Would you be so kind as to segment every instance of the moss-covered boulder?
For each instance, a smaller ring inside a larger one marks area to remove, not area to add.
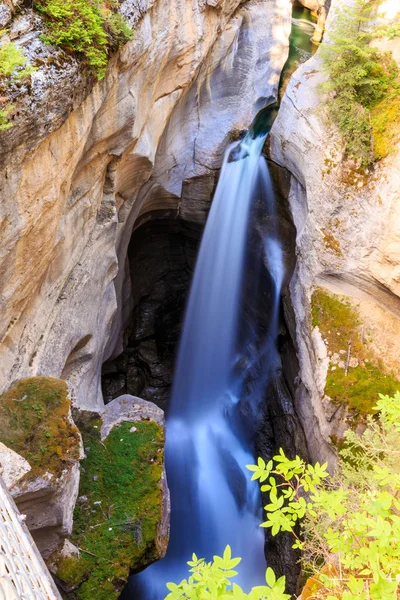
[[[79,498],[75,509],[73,531],[70,540],[80,553],[60,554],[51,558],[51,567],[67,597],[82,600],[110,600],[117,599],[131,572],[155,561],[165,555],[169,531],[169,505],[164,473],[164,432],[162,411],[149,402],[127,396],[124,401],[117,399],[107,405],[101,419],[93,418],[81,426],[86,456],[82,463]]]
[[[388,368],[381,357],[377,356],[372,340],[368,334],[368,329],[363,327],[363,320],[356,305],[352,304],[344,297],[333,294],[321,288],[317,288],[314,292],[312,298],[312,319],[314,327],[318,327],[328,351],[329,359],[329,367],[326,380],[325,392],[328,398],[337,406],[341,404],[345,406],[347,410],[349,425],[356,425],[365,415],[373,413],[379,393],[392,396],[400,387],[400,381],[397,374]]]
[[[79,462],[82,452],[80,433],[72,420],[70,412],[70,402],[66,381],[47,377],[35,377],[20,381],[0,397],[0,442],[24,458],[30,464],[31,470],[22,472],[22,477],[11,486],[11,492],[21,512],[26,515],[26,522],[42,554],[47,557],[72,530],[72,515],[78,491],[79,477]]]

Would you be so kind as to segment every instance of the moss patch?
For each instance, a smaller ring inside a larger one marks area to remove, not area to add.
[[[400,90],[393,90],[390,96],[386,98],[374,106],[371,110],[371,122],[374,140],[374,149],[375,159],[381,159],[389,155],[396,148],[396,144],[400,141]]]
[[[67,384],[62,380],[46,377],[35,377],[20,381],[8,391],[0,396],[0,441],[24,457],[30,463],[32,470],[24,476],[30,479],[48,471],[58,476],[70,460],[78,460],[80,439],[78,430],[70,421],[68,417],[70,406]]]
[[[345,362],[349,341],[351,345],[351,357],[358,360],[359,365],[349,369],[347,377],[344,369],[338,366],[333,372],[330,366],[327,378],[325,392],[333,401],[346,403],[359,414],[363,415],[372,413],[379,393],[393,395],[396,390],[400,390],[400,382],[394,375],[386,369],[381,359],[375,356],[369,345],[368,339],[362,339],[362,324],[357,309],[341,298],[319,288],[314,291],[312,298],[312,316],[313,326],[318,326],[324,339],[328,344],[328,350],[334,353],[341,353],[341,359]]]
[[[164,440],[162,430],[155,422],[123,423],[111,431],[104,444],[100,440],[101,421],[92,421],[82,432],[87,457],[81,464],[80,498],[75,509],[73,534],[70,539],[80,550],[80,558],[73,557],[60,560],[57,575],[70,586],[77,588],[74,593],[79,600],[111,600],[118,598],[131,570],[152,562],[159,557],[156,545],[157,529],[161,514],[162,494],[160,483],[162,473]],[[136,431],[130,431],[134,425]]]

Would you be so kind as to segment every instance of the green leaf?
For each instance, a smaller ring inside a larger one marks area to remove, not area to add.
[[[268,585],[268,586],[272,588],[275,585],[276,581],[276,577],[274,572],[272,568],[268,567],[266,571],[266,582]]]

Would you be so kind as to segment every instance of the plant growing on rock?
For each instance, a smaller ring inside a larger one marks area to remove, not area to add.
[[[266,520],[261,526],[271,528],[273,536],[282,531],[292,532],[295,538],[294,547],[303,550],[303,568],[313,578],[311,584],[313,597],[330,600],[394,600],[398,597],[400,566],[400,392],[391,397],[381,395],[376,407],[380,417],[369,416],[366,429],[361,436],[350,430],[345,433],[345,448],[340,452],[342,459],[339,470],[333,477],[329,477],[326,464],[308,465],[298,456],[291,461],[282,451],[267,464],[261,459],[254,465],[247,466],[253,473],[252,478],[260,481],[262,491],[269,493],[269,503],[265,506]],[[294,527],[301,521],[302,537],[297,536]]]
[[[7,88],[10,82],[23,79],[29,76],[35,69],[28,62],[21,49],[18,48],[14,42],[6,42],[0,46],[0,88]],[[13,126],[8,118],[14,107],[9,104],[0,110],[0,132],[7,130]],[[6,32],[0,32],[0,37]]]
[[[330,117],[338,127],[343,140],[346,154],[357,161],[363,167],[368,167],[373,161],[375,157],[374,153],[373,134],[379,135],[379,131],[374,130],[371,118],[376,104],[394,94],[399,94],[397,66],[390,53],[383,53],[371,45],[374,37],[374,30],[371,23],[382,0],[356,0],[348,5],[342,7],[341,11],[333,22],[328,41],[321,46],[321,56],[328,78],[323,88],[328,95],[328,105]]]
[[[42,36],[42,40],[46,43],[60,46],[67,51],[79,53],[92,71],[101,79],[104,77],[109,55],[113,51],[132,38],[132,32],[128,24],[118,12],[118,2],[107,3],[101,0],[36,0],[33,7],[45,17],[48,31]]]
[[[378,415],[369,415],[365,431],[360,435],[349,429],[345,434],[345,444],[340,454],[339,467],[333,476],[328,475],[327,464],[307,464],[299,457],[290,460],[282,450],[267,463],[260,457],[256,465],[247,465],[248,469],[253,472],[252,479],[260,481],[262,491],[269,494],[269,502],[265,507],[266,521],[260,526],[270,528],[273,536],[285,531],[293,533],[294,547],[302,550],[302,562],[304,573],[310,577],[300,598],[318,600],[395,600],[399,597],[400,557],[400,391],[392,397],[381,395],[375,407]],[[208,563],[194,555],[189,563],[191,576],[178,584],[168,583],[169,593],[165,600],[231,598],[258,600],[284,600],[290,598],[285,592],[285,577],[278,579],[269,567],[266,574],[267,586],[254,587],[247,596],[231,579],[238,573],[234,570],[241,560],[237,558],[233,559],[228,546],[223,557],[214,556],[214,560]],[[301,534],[297,533],[299,523]]]

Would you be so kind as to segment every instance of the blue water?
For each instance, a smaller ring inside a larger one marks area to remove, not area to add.
[[[249,356],[247,343],[246,366],[240,367],[241,356],[239,338],[248,239],[249,217],[254,200],[263,197],[270,215],[274,213],[274,199],[267,165],[261,154],[265,137],[252,138],[249,134],[242,142],[233,144],[227,149],[218,185],[207,222],[198,257],[186,311],[166,425],[166,468],[171,497],[171,535],[166,557],[130,579],[124,598],[139,600],[163,600],[167,594],[166,581],[178,582],[188,576],[187,563],[193,552],[211,561],[213,554],[222,554],[226,545],[231,544],[233,555],[242,557],[239,577],[234,579],[246,590],[265,582],[264,532],[259,526],[262,519],[261,500],[258,486],[252,481],[245,465],[254,461],[253,443],[245,429],[240,414],[246,372],[260,356]],[[283,275],[282,249],[277,235],[272,230],[264,240],[261,259],[268,268],[274,290],[269,328],[262,348],[257,349],[273,362],[278,323],[279,298]],[[255,414],[263,399],[264,385],[255,385],[250,398],[246,398]]]

